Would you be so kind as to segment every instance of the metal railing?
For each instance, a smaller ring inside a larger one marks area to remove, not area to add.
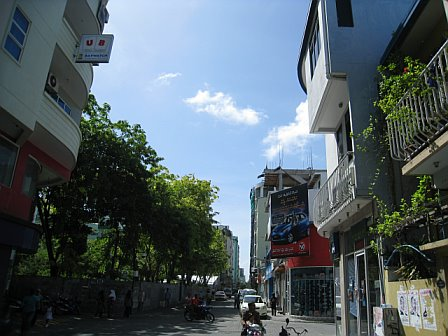
[[[355,170],[353,162],[354,157],[353,152],[348,152],[341,160],[338,166],[318,192],[314,199],[313,214],[315,223],[319,225],[329,218],[341,208],[342,206],[355,198]]]
[[[392,158],[396,160],[408,161],[429,145],[441,134],[447,129],[448,125],[448,39],[430,62],[420,76],[420,80],[409,90],[405,94],[396,106],[397,115],[387,117],[388,133],[390,144],[390,150]]]

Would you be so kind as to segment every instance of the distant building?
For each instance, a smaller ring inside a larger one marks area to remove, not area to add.
[[[216,227],[221,231],[224,237],[226,250],[228,259],[229,268],[224,272],[220,276],[219,282],[221,288],[228,288],[235,289],[238,285],[240,280],[239,273],[239,252],[238,237],[232,235],[232,232],[227,225],[217,225]]]
[[[267,300],[273,293],[277,295],[279,306],[285,312],[297,315],[308,315],[310,310],[319,310],[325,311],[325,316],[331,314],[330,309],[304,304],[305,298],[304,294],[306,286],[314,287],[313,279],[319,279],[321,284],[331,284],[333,280],[333,275],[330,258],[328,240],[318,236],[313,224],[313,218],[312,213],[308,214],[309,218],[309,229],[306,235],[309,240],[306,256],[275,257],[272,253],[271,215],[270,210],[271,198],[276,192],[302,186],[307,199],[306,209],[312,209],[314,197],[321,186],[326,180],[326,171],[311,169],[286,169],[280,167],[273,169],[264,169],[263,173],[257,176],[263,180],[253,187],[250,194],[251,204],[251,234],[250,286],[255,289]],[[309,302],[321,302],[313,299],[319,293],[308,291],[306,295]],[[325,294],[331,299],[332,291]],[[287,246],[287,240],[279,246]],[[296,309],[301,304],[304,309]]]

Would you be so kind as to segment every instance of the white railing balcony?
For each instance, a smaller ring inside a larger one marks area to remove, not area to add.
[[[397,105],[396,109],[398,117],[394,115],[387,116],[388,133],[390,144],[390,150],[392,158],[396,160],[409,161],[441,135],[448,128],[448,40],[447,40],[422,73],[418,82],[409,90],[405,94]]]
[[[319,226],[321,226],[342,209],[346,205],[355,199],[355,176],[354,157],[353,152],[348,152],[341,160],[338,166],[321,188],[314,199],[313,214],[314,222]]]

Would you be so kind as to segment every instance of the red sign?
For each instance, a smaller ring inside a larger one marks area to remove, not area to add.
[[[295,256],[308,256],[310,253],[310,237],[307,237],[295,242],[283,245],[277,245],[271,244],[271,252],[272,258],[288,257]]]

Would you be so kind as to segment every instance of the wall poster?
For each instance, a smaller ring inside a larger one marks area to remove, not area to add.
[[[402,290],[398,291],[397,290],[397,294],[398,310],[400,319],[403,326],[409,326],[410,324],[409,316],[408,297],[407,291]]]
[[[419,295],[418,290],[409,290],[408,294],[409,314],[410,322],[410,326],[418,329],[422,328],[421,312],[419,299]]]
[[[436,320],[434,305],[434,296],[431,289],[420,289],[419,291],[421,308],[423,324],[423,328],[429,330],[437,331],[437,327]]]

